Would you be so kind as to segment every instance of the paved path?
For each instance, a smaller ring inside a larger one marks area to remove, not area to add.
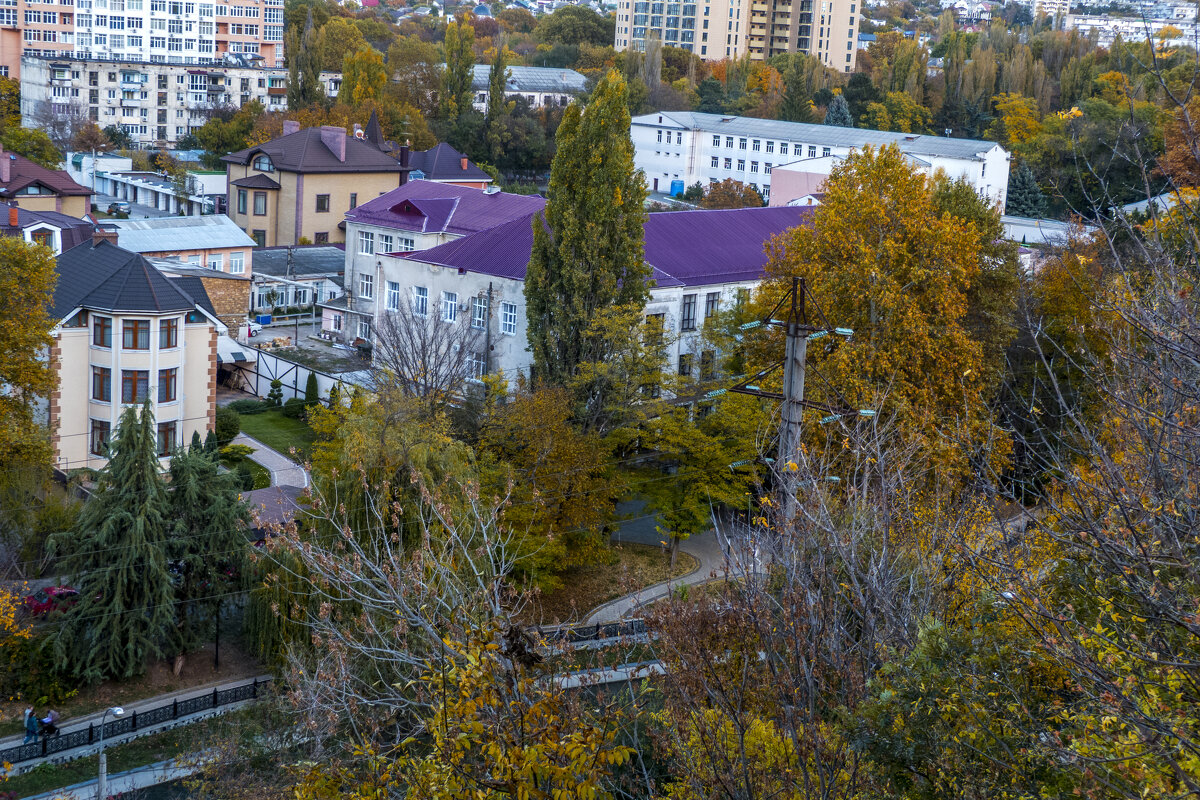
[[[118,796],[191,775],[197,770],[193,757],[184,759],[163,761],[108,776],[106,786],[109,797]],[[29,796],[20,800],[95,800],[97,792],[97,779],[84,782],[38,795]]]
[[[250,437],[244,433],[240,433],[232,440],[232,444],[240,444],[248,446],[256,450],[250,457],[269,471],[274,486],[293,486],[304,488],[309,485],[309,475],[305,469],[287,456]]]
[[[141,713],[163,706],[176,700],[181,701],[211,693],[215,690],[222,690],[244,685],[256,679],[269,682],[273,677],[265,674],[214,683],[148,698],[124,705],[126,715],[136,712]],[[134,732],[106,739],[105,748],[150,734],[189,724],[242,707],[251,701],[231,703],[159,724],[143,727]],[[15,764],[13,768],[15,774],[23,773],[41,763],[62,763],[94,754],[98,751],[98,743],[51,754],[44,758],[33,759]],[[99,725],[104,714],[103,710],[87,715],[62,720],[61,730],[63,734],[87,728],[89,724]],[[23,744],[23,733],[0,739],[0,751]],[[113,718],[109,713],[108,720]],[[45,712],[39,708],[39,713]]]
[[[698,567],[686,575],[653,585],[607,603],[592,611],[585,620],[588,625],[616,621],[645,605],[662,599],[681,586],[694,585],[725,576],[728,567],[733,575],[739,571],[727,564],[723,545],[715,530],[711,529],[681,542],[678,549],[696,558],[699,563]],[[656,516],[643,514],[641,504],[628,504],[620,510],[626,513],[637,513],[637,517],[622,523],[612,538],[613,543],[630,542],[651,545],[661,545],[666,537],[657,531]]]

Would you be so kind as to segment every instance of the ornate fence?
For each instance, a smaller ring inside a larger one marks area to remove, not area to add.
[[[533,629],[550,640],[564,641],[569,645],[601,640],[644,635],[647,630],[643,619],[632,619],[618,622],[595,624],[573,624]]]
[[[227,689],[215,689],[210,692],[183,700],[177,700],[143,711],[132,711],[125,716],[112,719],[104,724],[103,737],[107,740],[230,704],[258,698],[260,688],[269,684],[270,680],[257,680]],[[98,743],[101,738],[100,725],[89,723],[87,727],[60,734],[40,737],[37,741],[0,750],[0,763],[16,764],[65,752]]]

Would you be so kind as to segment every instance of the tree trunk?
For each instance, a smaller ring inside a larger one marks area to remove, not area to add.
[[[671,539],[670,556],[670,567],[673,572],[676,565],[678,550],[680,539],[677,535],[672,535]]]

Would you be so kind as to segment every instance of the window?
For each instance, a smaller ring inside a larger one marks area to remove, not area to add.
[[[254,202],[254,215],[266,215],[267,211],[267,197],[266,192],[256,191],[254,194],[253,204]]]
[[[158,403],[174,402],[177,398],[176,394],[177,388],[177,368],[159,370],[158,377],[159,382],[158,389]]]
[[[150,346],[150,320],[124,320],[123,325],[123,337],[122,348],[129,350],[148,350]]]
[[[330,207],[330,194],[318,194],[316,197],[316,204],[315,211],[318,213],[324,213],[329,211]]]
[[[247,210],[247,191],[244,189],[237,189],[237,204],[236,206],[238,214],[246,214]]]
[[[466,374],[469,379],[478,380],[482,379],[486,375],[487,369],[487,360],[485,355],[480,353],[471,353],[468,357],[466,367]]]
[[[706,296],[705,308],[704,313],[704,318],[706,323],[717,314],[719,310],[720,296],[720,292],[709,292]]]
[[[787,155],[789,151],[789,143],[785,142],[781,142],[779,146],[781,156],[782,155]],[[797,146],[797,150],[796,154],[799,155],[799,149]]]
[[[123,370],[122,375],[122,403],[143,403],[148,397],[149,387],[148,370]]]
[[[766,141],[766,153],[774,153],[774,147],[775,143],[772,141]]]
[[[111,427],[109,422],[104,420],[98,420],[92,419],[91,424],[90,449],[91,454],[103,456],[107,454],[108,445]]]
[[[393,281],[388,281],[386,287],[386,309],[389,311],[398,311],[400,306],[400,283]]]
[[[732,158],[724,158],[724,169],[728,170],[732,169]]]
[[[173,318],[160,320],[159,330],[160,334],[159,339],[159,345],[160,349],[174,348],[177,346],[178,326],[179,324],[178,319]]]
[[[719,158],[716,156],[711,156],[711,168],[718,168],[719,162]]]
[[[244,271],[244,252],[231,252],[229,255],[230,273],[235,274],[242,274]]]
[[[365,340],[370,340],[370,323],[365,320],[358,321],[357,332],[357,338]]]
[[[177,422],[173,421],[158,423],[157,430],[158,456],[163,457],[169,456],[176,446],[177,428]]]
[[[374,252],[374,234],[371,232],[360,231],[358,239],[358,253],[361,255],[372,255]]]
[[[690,353],[680,353],[678,365],[678,374],[682,377],[690,377],[692,374],[692,367],[693,355]]]
[[[700,376],[701,380],[711,380],[714,375],[714,369],[715,355],[713,350],[706,350],[701,353],[700,364]]]
[[[255,241],[257,247],[266,247],[266,231],[262,229],[255,229],[251,232],[251,236]]]
[[[761,151],[761,140],[752,140],[752,150],[756,152]]]
[[[481,296],[473,298],[472,305],[472,310],[471,327],[477,329],[486,329],[489,315],[489,298],[485,296]]]
[[[744,172],[746,167],[746,163],[744,159],[738,159],[737,164],[737,170]]]
[[[660,313],[646,315],[647,339],[654,344],[661,343],[662,338],[665,330],[665,314]]]
[[[360,276],[359,286],[360,288],[360,297],[363,299],[373,299],[373,275],[369,274],[364,274]]]
[[[273,164],[270,158],[266,155],[259,155],[254,160],[252,165],[254,169],[267,172],[274,171]]]
[[[732,136],[727,136],[725,140],[725,148],[732,148],[734,145],[734,140]]]
[[[751,162],[750,172],[757,173],[759,166],[759,162],[755,161]]]
[[[95,316],[93,326],[93,345],[100,347],[109,348],[112,346],[112,318]]]
[[[100,367],[93,367],[92,396],[92,400],[103,402],[111,402],[111,382],[112,372],[110,368]]]
[[[451,292],[443,291],[442,296],[442,320],[449,323],[455,322],[457,318],[457,310],[458,298],[457,293]]]
[[[501,307],[501,333],[508,335],[515,335],[517,326],[517,307],[515,303],[506,302],[502,302]]]
[[[340,332],[343,328],[343,316],[339,314],[332,315],[332,327],[335,332]]]
[[[357,197],[357,193],[350,193],[349,198],[349,209],[355,209],[358,204]]]
[[[52,250],[54,249],[54,235],[53,231],[47,230],[41,230],[31,233],[31,239],[33,243],[44,246]]]
[[[739,138],[739,150],[743,150],[747,149],[747,138]]]
[[[209,268],[215,270],[222,270],[223,266],[223,256],[220,254],[210,254],[207,259]]]
[[[713,140],[712,147],[719,147],[721,142],[721,135],[713,135]]]
[[[314,244],[327,244],[329,235],[328,232],[316,232],[314,236]]]
[[[378,252],[382,254],[393,252],[393,237],[390,235],[380,234],[378,245]]]
[[[822,155],[823,157],[827,157],[831,155],[831,148],[829,147],[823,147],[822,151]]]
[[[415,238],[400,236],[398,240],[397,250],[401,252],[409,252],[415,250]]]
[[[680,327],[681,331],[692,331],[696,329],[696,304],[697,298],[696,294],[683,295],[681,309],[681,320]]]
[[[809,146],[808,151],[808,158],[816,158],[816,146]]]
[[[427,316],[428,312],[428,289],[425,287],[414,287],[413,308],[414,314],[421,317]]]

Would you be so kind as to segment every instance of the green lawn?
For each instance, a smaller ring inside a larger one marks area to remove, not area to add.
[[[254,478],[254,489],[268,488],[271,484],[271,477],[269,471],[251,458],[237,459],[222,457],[221,464],[232,471],[236,470],[239,462],[243,460],[248,464],[250,471]]]
[[[309,457],[315,436],[311,428],[304,421],[285,417],[280,411],[275,410],[254,414],[241,415],[241,428],[244,433],[289,457],[291,449],[295,448],[299,457],[305,459]]]

